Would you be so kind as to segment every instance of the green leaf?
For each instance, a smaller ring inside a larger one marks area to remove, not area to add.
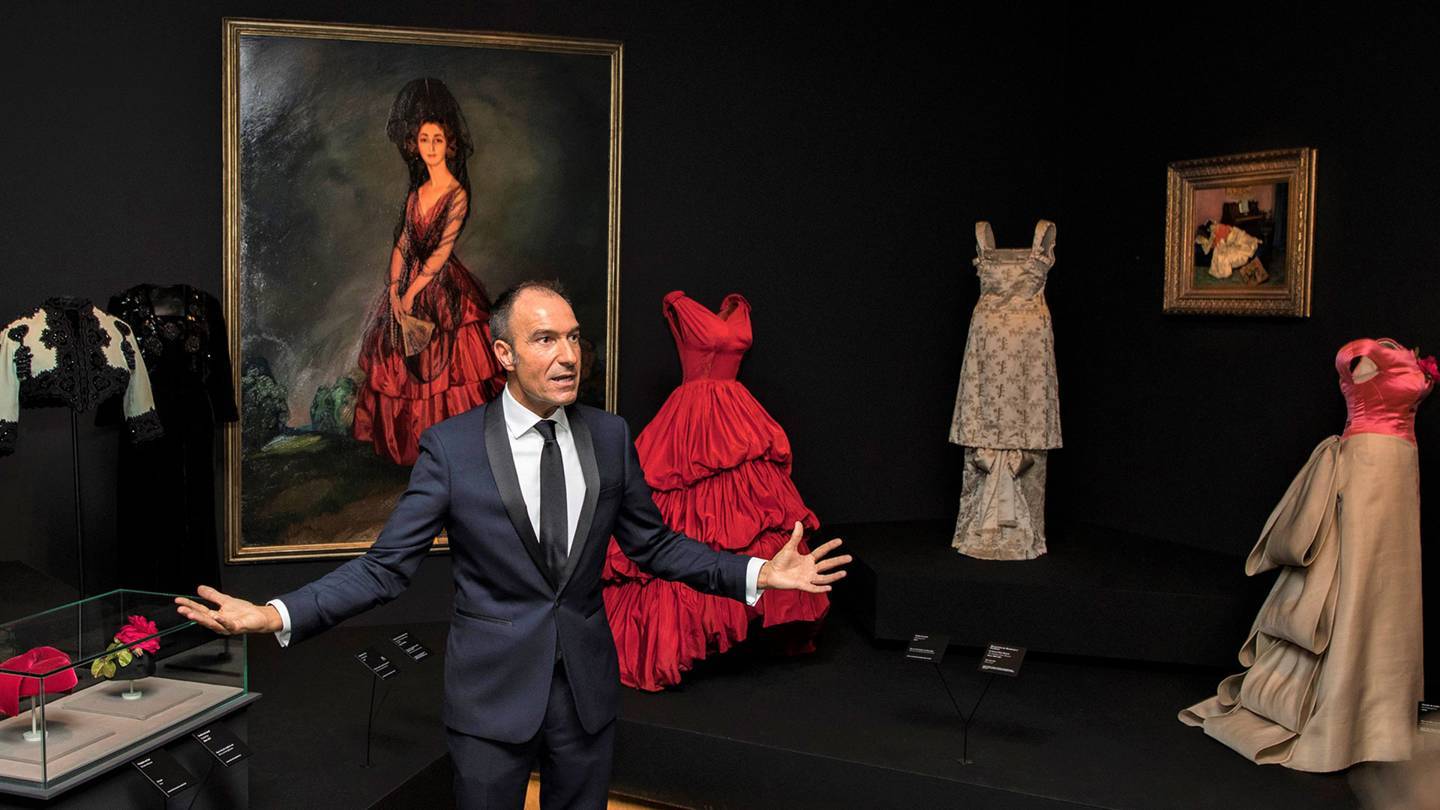
[[[105,662],[105,658],[97,658],[92,664],[91,671],[92,677],[96,678],[100,678]]]
[[[113,661],[107,660],[104,666],[104,677],[109,678],[113,678],[117,671],[117,667]]]
[[[118,660],[119,666],[124,667],[129,665],[133,659],[133,657],[128,649],[122,649],[115,655]]]

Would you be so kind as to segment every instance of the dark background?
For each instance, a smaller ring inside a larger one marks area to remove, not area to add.
[[[797,486],[825,523],[954,517],[962,455],[945,441],[975,288],[972,223],[990,218],[1001,246],[1025,246],[1038,216],[1058,222],[1058,259],[1048,291],[1057,339],[1065,447],[1050,456],[1051,547],[1063,546],[1065,527],[1079,521],[1219,551],[1241,557],[1314,444],[1344,424],[1332,355],[1349,338],[1387,335],[1432,354],[1440,345],[1433,271],[1437,249],[1433,92],[1440,72],[1430,54],[1440,21],[1427,9],[1325,12],[1294,2],[1247,8],[1243,26],[1179,11],[1083,9],[1057,13],[1018,4],[966,9],[961,19],[917,7],[774,4],[511,2],[476,4],[134,2],[5,7],[0,13],[0,65],[6,78],[0,195],[0,315],[8,319],[55,293],[101,300],[139,281],[221,287],[221,17],[242,16],[542,33],[624,40],[620,412],[638,431],[680,378],[659,304],[665,292],[679,287],[710,307],[735,290],[753,302],[756,341],[740,376],[792,437]],[[1312,318],[1301,320],[1162,316],[1166,162],[1296,145],[1319,148]],[[73,581],[68,417],[61,411],[25,411],[18,454],[0,463],[0,555]],[[81,459],[91,585],[112,587],[115,436],[81,419]],[[433,557],[408,595],[366,621],[444,617],[449,607],[448,559]],[[224,586],[248,597],[268,597],[334,567],[321,562],[228,567]],[[1433,402],[1422,409],[1419,430],[1427,527],[1440,493],[1429,470],[1440,452]],[[153,493],[158,520],[165,517],[165,492]],[[1431,695],[1440,665],[1431,643]]]

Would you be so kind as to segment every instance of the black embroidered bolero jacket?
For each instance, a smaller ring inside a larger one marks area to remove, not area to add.
[[[5,326],[0,337],[0,456],[12,454],[17,438],[20,407],[66,406],[83,413],[114,396],[122,396],[127,433],[133,442],[158,438],[163,432],[155,410],[147,370],[129,325],[81,298],[50,298],[37,309]]]

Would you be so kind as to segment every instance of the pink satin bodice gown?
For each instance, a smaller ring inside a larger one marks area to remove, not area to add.
[[[1415,444],[1415,418],[1419,403],[1429,394],[1433,383],[1421,369],[1414,352],[1389,339],[1359,339],[1346,344],[1337,354],[1336,364],[1341,390],[1347,403],[1347,419],[1343,437],[1364,433],[1391,435]]]
[[[1415,747],[1417,708],[1423,689],[1423,654],[1418,462],[1414,431],[1416,408],[1434,385],[1411,351],[1392,340],[1359,339],[1346,344],[1335,357],[1348,414],[1344,434],[1322,441],[1272,513],[1246,563],[1247,575],[1278,569],[1278,578],[1238,656],[1246,671],[1221,681],[1217,695],[1180,712],[1180,718],[1256,762],[1318,772],[1338,771],[1358,762],[1409,760]]]
[[[663,308],[680,355],[684,378],[636,440],[637,453],[658,507],[669,526],[719,549],[767,559],[785,544],[796,520],[813,532],[819,525],[791,481],[791,449],[784,431],[736,378],[742,358],[752,341],[749,303],[737,293],[726,297],[718,315],[677,290],[665,296]],[[755,606],[697,592],[684,584],[651,578],[626,558],[612,538],[607,555],[604,598],[619,656],[622,684],[652,692],[678,683],[695,662],[745,639],[753,619],[772,631],[791,652],[810,652],[817,626],[829,608],[825,595],[786,591],[765,592]]]

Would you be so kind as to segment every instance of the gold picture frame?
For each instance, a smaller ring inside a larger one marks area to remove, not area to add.
[[[1311,296],[1316,150],[1308,147],[1240,154],[1170,163],[1167,172],[1167,208],[1164,312],[1179,314],[1308,317],[1311,313]]]
[[[226,18],[223,22],[222,123],[224,225],[223,302],[242,417],[224,433],[224,533],[227,564],[361,555],[373,543],[409,475],[402,455],[356,438],[354,416],[366,377],[356,357],[385,290],[391,251],[399,251],[401,228],[424,211],[414,204],[417,162],[413,141],[393,133],[403,94],[422,82],[427,103],[437,78],[464,133],[467,207],[448,249],[481,291],[446,294],[489,300],[519,279],[556,277],[570,289],[586,340],[581,401],[615,411],[618,382],[622,42],[508,33]],[[446,364],[472,355],[480,341],[461,340],[447,335]]]

